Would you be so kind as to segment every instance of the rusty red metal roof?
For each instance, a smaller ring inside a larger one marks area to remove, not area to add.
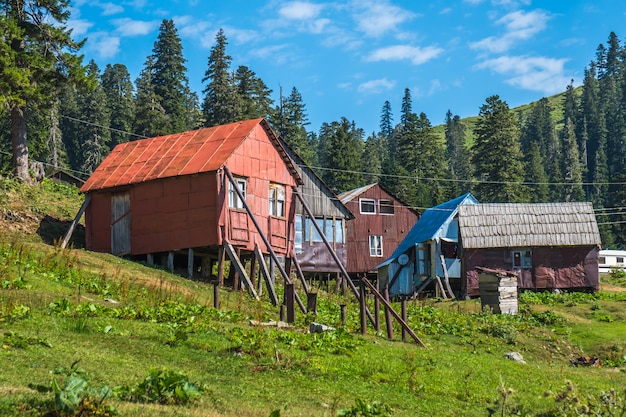
[[[285,161],[289,170],[300,184],[301,179],[275,134],[265,119],[260,118],[217,126],[123,143],[116,146],[97,168],[79,191],[85,193],[92,191],[139,183],[156,179],[215,171],[221,168],[231,155],[260,123],[272,142]]]

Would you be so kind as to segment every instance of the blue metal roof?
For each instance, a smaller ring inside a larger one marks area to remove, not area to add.
[[[395,250],[391,256],[377,267],[378,268],[386,265],[390,263],[413,246],[419,243],[433,240],[438,234],[443,225],[444,225],[455,216],[458,210],[458,206],[462,204],[478,204],[478,201],[470,192],[463,195],[426,210],[404,239]]]

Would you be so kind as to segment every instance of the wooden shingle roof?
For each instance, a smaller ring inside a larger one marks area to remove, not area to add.
[[[500,248],[523,247],[560,246],[590,246],[602,244],[592,205],[587,202],[576,202],[572,203],[498,204],[475,204],[459,206],[459,225],[463,248]]]

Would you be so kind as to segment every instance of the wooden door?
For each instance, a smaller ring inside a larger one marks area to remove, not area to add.
[[[124,255],[130,253],[131,248],[130,241],[130,237],[131,233],[130,228],[130,191],[120,193],[112,194],[111,201],[111,252],[115,255]]]

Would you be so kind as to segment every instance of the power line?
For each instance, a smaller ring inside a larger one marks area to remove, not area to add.
[[[137,134],[106,126],[90,122],[61,114],[61,117],[74,121],[93,126],[101,128],[110,130],[116,132],[125,134],[138,137],[144,139],[149,138],[146,136]]]

